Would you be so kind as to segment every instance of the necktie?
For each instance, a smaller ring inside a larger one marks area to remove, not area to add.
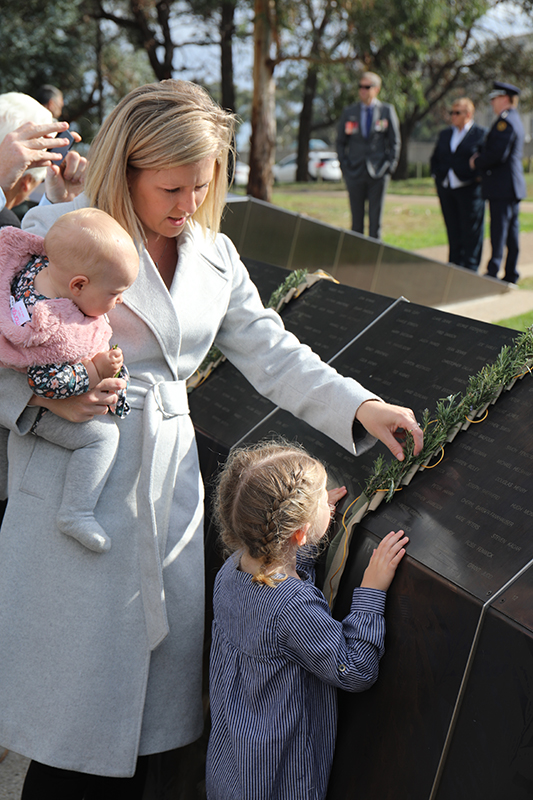
[[[368,138],[370,134],[371,129],[372,115],[372,106],[366,106],[365,111],[366,109],[365,132],[365,137]]]

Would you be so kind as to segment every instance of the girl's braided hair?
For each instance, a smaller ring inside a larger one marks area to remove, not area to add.
[[[275,585],[275,581],[267,575],[269,565],[283,562],[289,541],[293,534],[308,522],[312,525],[307,538],[312,542],[314,525],[320,500],[325,486],[326,472],[322,464],[297,445],[280,440],[237,449],[231,452],[219,476],[215,500],[215,513],[219,525],[222,541],[230,553],[245,548],[252,557],[261,560],[263,568],[253,579],[257,582]]]

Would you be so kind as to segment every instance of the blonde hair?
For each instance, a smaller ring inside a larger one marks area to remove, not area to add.
[[[228,157],[234,137],[235,116],[219,107],[204,89],[191,82],[176,80],[165,80],[159,83],[147,84],[132,91],[119,103],[106,119],[91,146],[85,189],[90,204],[109,213],[138,241],[143,241],[145,237],[131,200],[128,184],[128,172],[135,170],[156,170],[171,169],[196,162],[209,157],[215,157],[214,175],[205,200],[193,216],[205,232],[209,227],[214,234],[218,231],[226,197],[228,182]]]
[[[382,85],[382,81],[381,77],[377,74],[373,72],[364,72],[361,77],[361,80],[365,79],[370,80],[371,85],[380,89]]]
[[[221,539],[230,553],[245,548],[253,558],[261,560],[262,568],[254,577],[254,581],[273,586],[276,582],[267,572],[269,565],[283,562],[291,536],[308,522],[312,525],[307,538],[311,544],[315,535],[315,522],[326,479],[326,472],[322,464],[310,456],[302,447],[280,440],[237,449],[231,452],[219,476],[215,500],[215,513],[220,530]]]
[[[452,108],[457,105],[461,105],[467,109],[468,113],[473,116],[475,111],[475,107],[473,102],[470,98],[466,97],[460,97],[453,101]]]
[[[116,263],[118,269],[123,268],[125,272],[131,268],[125,257],[125,253],[134,257],[138,256],[133,241],[125,229],[114,219],[102,210],[91,208],[82,208],[65,214],[57,219],[46,234],[44,241],[44,248],[48,258],[63,271],[75,274],[81,270],[86,274],[96,278],[107,271],[110,259]],[[127,252],[129,243],[131,243],[131,253]]]

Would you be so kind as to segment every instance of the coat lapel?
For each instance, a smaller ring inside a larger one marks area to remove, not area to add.
[[[456,150],[460,150],[465,144],[474,132],[475,125],[472,125],[466,133],[463,138],[460,142]]]
[[[444,146],[447,150],[451,150],[451,140],[453,133],[453,126],[449,126],[444,132],[443,137],[443,142]]]
[[[175,307],[162,279],[147,251],[143,247],[141,252],[139,274],[133,285],[124,294],[123,303],[142,319],[156,337],[159,342],[168,364],[175,376],[177,373],[177,355],[180,349],[176,347],[176,342],[181,340],[180,325]]]
[[[381,108],[382,104],[379,100],[375,100],[372,106],[372,120],[368,137],[370,139],[374,135],[376,127],[376,123],[381,116]]]

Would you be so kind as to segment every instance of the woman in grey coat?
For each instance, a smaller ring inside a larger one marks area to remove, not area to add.
[[[33,397],[23,376],[3,370],[0,382],[0,424],[9,428],[9,501],[0,537],[0,743],[32,758],[23,800],[44,796],[43,781],[57,799],[56,779],[73,777],[68,800],[87,797],[89,776],[105,776],[96,795],[103,799],[105,781],[127,780],[135,773],[138,757],[182,747],[196,739],[202,731],[201,666],[203,631],[203,492],[185,385],[214,342],[260,392],[324,432],[353,453],[352,424],[356,417],[369,432],[355,446],[360,453],[380,437],[397,457],[404,458],[394,432],[414,429],[417,452],[423,441],[412,411],[384,403],[351,379],[343,378],[285,330],[277,314],[265,310],[230,240],[217,232],[227,187],[227,159],[233,135],[233,115],[221,110],[200,87],[182,81],[167,81],[134,89],[110,114],[92,145],[85,193],[71,203],[38,207],[25,216],[24,227],[42,236],[59,215],[87,204],[107,211],[134,236],[140,250],[140,276],[108,316],[132,376],[127,396],[133,411],[121,423],[120,452],[94,513],[113,541],[109,553],[93,554],[55,529],[55,515],[69,453],[30,434],[39,405],[74,422],[105,414],[123,383],[110,378],[79,398],[53,401]]]

